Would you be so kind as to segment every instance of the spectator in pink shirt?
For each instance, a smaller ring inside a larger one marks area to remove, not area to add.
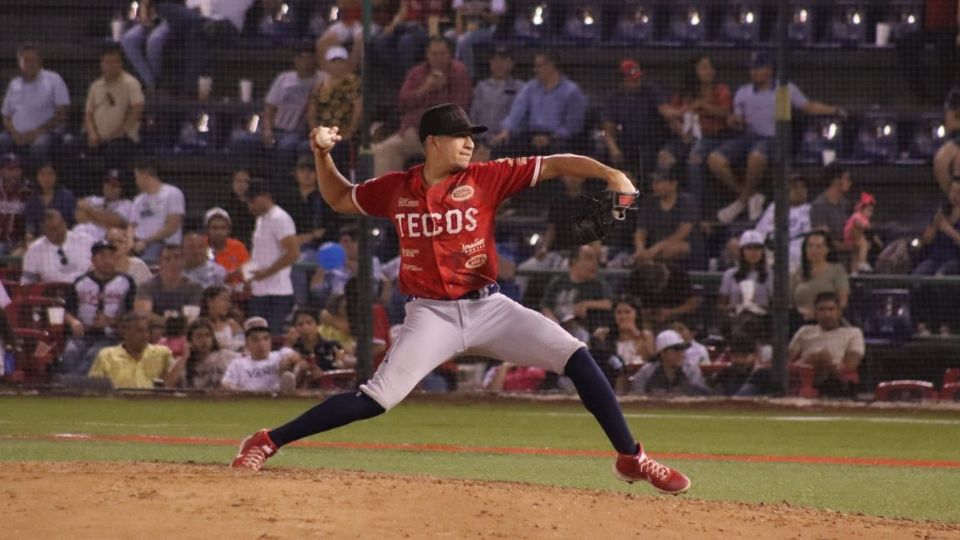
[[[403,169],[406,161],[412,157],[422,154],[422,147],[417,130],[421,116],[427,108],[445,103],[453,103],[467,109],[472,91],[472,84],[464,64],[452,58],[453,48],[447,40],[441,37],[433,37],[427,50],[427,60],[411,69],[407,75],[399,94],[398,107],[402,115],[400,128],[398,132],[374,146],[374,175],[379,176],[391,171]]]

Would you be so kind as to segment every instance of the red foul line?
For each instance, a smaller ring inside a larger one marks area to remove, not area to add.
[[[656,453],[657,459],[697,460],[758,463],[784,463],[934,468],[945,469],[960,469],[960,461],[938,460],[921,460],[890,458],[870,458],[815,456],[724,455],[718,454],[673,452]],[[478,454],[611,457],[612,453],[608,451],[546,448],[494,447],[441,444],[423,444],[311,441],[300,441],[292,444],[299,447],[362,450],[383,450]],[[62,434],[39,438],[56,440],[105,441],[159,444],[234,446],[238,443],[232,439],[151,435],[70,435]]]

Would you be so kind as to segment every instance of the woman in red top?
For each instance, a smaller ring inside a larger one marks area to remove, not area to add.
[[[703,178],[703,170],[706,158],[710,153],[721,145],[725,137],[726,120],[732,109],[732,98],[729,88],[724,84],[716,82],[716,71],[709,56],[703,55],[693,59],[687,73],[684,91],[685,109],[685,127],[689,126],[695,141],[688,157],[688,190],[702,205],[704,201]]]

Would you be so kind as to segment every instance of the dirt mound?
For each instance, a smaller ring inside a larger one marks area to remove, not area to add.
[[[322,470],[276,469],[254,474],[233,471],[223,466],[143,463],[84,463],[0,462],[0,521],[4,537],[15,538],[301,538],[432,538],[614,538],[637,537],[674,538],[960,538],[960,526],[833,513],[781,505],[754,505],[646,495],[640,495],[558,488],[516,483],[488,482]]]

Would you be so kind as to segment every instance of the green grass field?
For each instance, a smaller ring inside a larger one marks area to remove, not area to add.
[[[215,444],[186,445],[96,440],[54,440],[49,436],[65,433],[99,435],[154,435],[238,440],[256,428],[277,425],[312,405],[308,400],[250,400],[224,401],[163,399],[5,397],[0,398],[0,460],[101,461],[128,460],[216,463],[228,463],[235,449]],[[715,455],[794,456],[960,461],[960,416],[954,413],[876,411],[838,414],[774,411],[713,411],[634,407],[627,410],[631,427],[653,453],[698,453]],[[704,459],[669,459],[693,479],[692,498],[753,502],[787,502],[805,506],[912,519],[960,522],[960,467],[947,468],[788,463],[758,463]],[[590,415],[574,404],[500,403],[453,403],[412,400],[381,417],[318,436],[314,440],[361,443],[430,444],[570,450],[608,450],[607,441]],[[488,453],[290,447],[269,462],[269,466],[317,467],[494,480],[508,480],[573,487],[650,493],[644,486],[631,486],[615,481],[609,473],[611,458],[548,455],[507,455]]]

